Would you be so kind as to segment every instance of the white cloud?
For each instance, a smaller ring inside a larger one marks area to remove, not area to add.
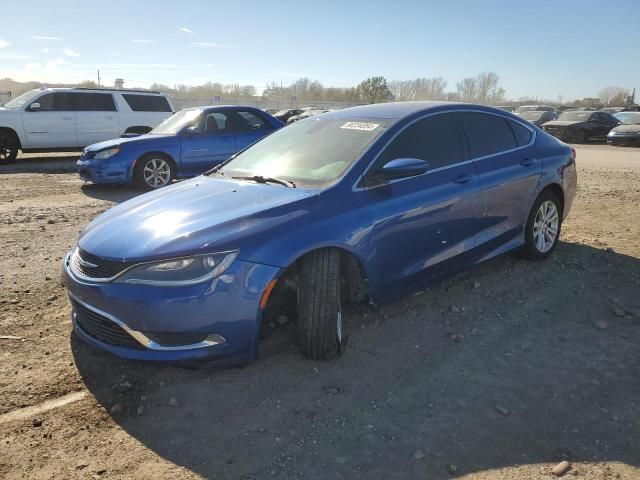
[[[152,44],[156,43],[156,41],[147,39],[133,39],[130,41],[134,43],[145,44]]]
[[[69,65],[69,62],[63,58],[58,58],[56,59],[47,61],[45,65],[45,68],[51,70],[55,69],[60,66],[63,65]]]
[[[272,72],[273,75],[277,75],[289,77],[294,77],[298,78],[305,77],[305,75],[301,73],[286,71],[276,71]]]
[[[226,44],[222,44],[213,42],[192,42],[192,45],[201,47],[216,48],[230,48],[230,45]]]
[[[8,42],[3,39],[0,38],[0,48],[5,48],[11,45],[12,44]]]
[[[30,62],[24,65],[24,69],[28,71],[36,70],[42,68],[42,64],[38,62]]]
[[[31,37],[31,38],[35,40],[55,41],[63,41],[64,39],[60,37],[50,36],[45,36],[35,35]]]
[[[179,30],[185,33],[192,35],[198,35],[195,32],[190,29],[186,27],[180,27]]]
[[[34,58],[33,56],[13,53],[8,52],[6,53],[0,53],[0,60],[30,60]]]
[[[41,48],[41,52],[45,54],[48,54],[49,53],[49,49],[50,48],[46,47],[42,49]]]
[[[70,57],[79,57],[82,55],[71,48],[70,47],[66,47],[63,51],[64,54]]]

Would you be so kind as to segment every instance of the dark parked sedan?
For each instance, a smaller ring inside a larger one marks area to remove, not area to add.
[[[300,115],[304,111],[300,109],[285,109],[279,111],[273,115],[276,118],[286,124],[289,119],[290,118],[294,116]]]
[[[545,123],[556,119],[557,117],[553,112],[547,111],[526,111],[516,114],[522,118],[534,124],[539,127]]]
[[[598,112],[583,110],[576,111],[567,111],[561,114],[557,120],[544,123],[542,127],[548,133],[564,141],[576,143],[581,143],[589,139],[594,139],[605,140],[609,131],[620,123],[616,118],[609,114],[602,112]]]
[[[623,123],[611,130],[607,136],[607,141],[609,145],[628,146],[640,146],[640,112],[631,112],[625,119]]]

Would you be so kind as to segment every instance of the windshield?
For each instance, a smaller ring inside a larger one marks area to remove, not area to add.
[[[590,111],[569,111],[561,114],[558,118],[558,120],[563,121],[587,121],[590,116],[592,112]]]
[[[199,121],[202,110],[198,109],[188,109],[186,110],[182,110],[165,120],[150,132],[150,134],[175,134],[184,128],[196,125]]]
[[[640,113],[634,112],[629,112],[628,111],[629,115],[626,115],[624,119],[622,119],[622,123],[625,124],[640,124]]]
[[[320,117],[314,117],[283,128],[266,137],[234,158],[222,167],[222,172],[229,177],[238,176],[254,176],[275,177],[294,182],[299,185],[320,187],[335,182],[355,162],[367,147],[387,128],[391,121],[386,119],[324,119]]]
[[[528,111],[520,113],[520,116],[525,119],[531,121],[535,121],[540,119],[545,112],[541,111]]]
[[[38,89],[35,89],[22,94],[4,105],[4,108],[11,109],[18,109],[25,105],[30,103],[38,94],[42,93],[42,90]]]
[[[624,123],[626,123],[626,120],[630,117],[636,114],[636,112],[620,112],[613,115],[615,118]]]

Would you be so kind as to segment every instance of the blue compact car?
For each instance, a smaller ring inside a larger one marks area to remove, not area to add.
[[[186,360],[227,357],[243,362],[256,358],[261,331],[284,311],[296,324],[300,352],[312,359],[334,358],[343,350],[350,325],[344,305],[368,300],[380,304],[414,288],[516,248],[532,259],[544,259],[553,252],[576,191],[575,150],[513,114],[486,106],[450,103],[412,102],[360,106],[315,116],[278,130],[204,175],[123,202],[93,220],[81,234],[77,246],[63,260],[62,279],[72,301],[74,330],[84,341],[122,357],[149,360]]]
[[[136,184],[144,189],[157,189],[170,183],[173,179],[193,177],[228,159],[232,155],[284,125],[281,121],[259,109],[245,106],[220,106],[191,108],[179,111],[152,130],[149,134],[100,142],[85,148],[77,164],[80,179],[96,183]]]

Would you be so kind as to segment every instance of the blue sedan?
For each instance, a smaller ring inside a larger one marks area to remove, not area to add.
[[[344,306],[349,302],[371,301],[377,304],[516,248],[533,260],[545,259],[553,252],[576,191],[575,150],[513,114],[486,106],[450,103],[410,102],[361,106],[318,115],[278,130],[204,175],[124,202],[94,219],[81,234],[77,245],[63,260],[62,277],[72,303],[74,329],[85,342],[123,357],[150,360],[179,360],[230,357],[239,362],[256,358],[261,330],[285,311],[296,322],[298,347],[309,359],[332,359],[343,351],[350,324]]]
[[[145,189],[157,189],[170,183],[173,179],[193,177],[228,159],[232,155],[284,125],[281,121],[263,111],[256,108],[240,106],[221,106],[217,107],[201,107],[182,110],[166,120],[146,135],[115,139],[94,144],[84,149],[83,153],[77,164],[80,176],[83,180],[98,183],[136,184]]]

